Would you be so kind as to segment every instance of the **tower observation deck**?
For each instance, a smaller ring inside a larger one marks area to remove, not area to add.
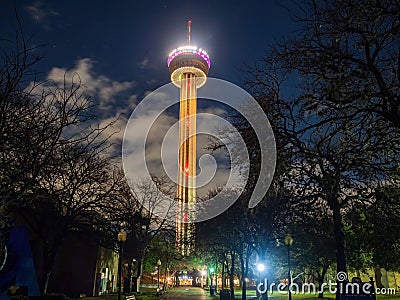
[[[169,56],[167,61],[172,83],[180,89],[179,135],[178,166],[178,180],[176,196],[177,201],[176,224],[176,240],[177,250],[184,256],[189,254],[194,246],[194,225],[195,213],[194,208],[196,201],[196,131],[197,89],[205,84],[210,66],[210,59],[207,53],[200,48],[190,45],[190,37],[191,21],[188,21],[188,44],[172,51]]]

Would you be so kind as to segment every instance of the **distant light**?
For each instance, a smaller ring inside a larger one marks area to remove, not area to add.
[[[259,272],[263,272],[265,269],[265,265],[263,263],[259,263],[258,265],[257,263],[257,269]]]
[[[118,232],[118,236],[117,237],[119,242],[125,242],[127,237],[127,233],[125,232],[123,228],[121,228],[119,234]]]
[[[208,273],[204,270],[202,270],[201,273],[202,276],[204,276]]]
[[[284,239],[284,243],[289,246],[291,246],[293,243],[293,239],[291,235],[289,234],[287,234]]]

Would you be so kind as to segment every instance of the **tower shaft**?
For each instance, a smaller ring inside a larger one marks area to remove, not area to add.
[[[180,89],[179,139],[178,162],[177,206],[176,225],[176,239],[177,251],[185,256],[189,254],[194,247],[194,234],[196,215],[196,161],[196,115],[197,89],[203,86],[206,82],[208,73],[210,66],[210,59],[207,53],[203,49],[190,45],[190,38],[191,22],[189,19],[187,34],[188,44],[173,50],[169,55],[167,61],[172,83]]]
[[[178,178],[177,195],[178,203],[176,223],[176,235],[178,250],[183,256],[189,254],[193,247],[194,243],[194,207],[196,199],[196,121],[197,99],[196,76],[192,73],[184,73],[181,75],[180,88],[179,141],[178,164]]]

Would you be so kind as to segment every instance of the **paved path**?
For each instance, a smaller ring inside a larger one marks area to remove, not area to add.
[[[170,289],[166,295],[163,299],[178,300],[207,300],[211,299],[215,300],[219,300],[219,296],[211,296],[209,295],[209,291],[207,291],[203,289],[195,287],[175,287],[177,288]]]

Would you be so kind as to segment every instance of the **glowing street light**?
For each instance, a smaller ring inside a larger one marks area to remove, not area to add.
[[[257,269],[259,272],[263,272],[265,269],[265,265],[262,263],[258,263],[257,265]]]
[[[264,277],[264,273],[266,269],[266,268],[265,264],[261,262],[260,261],[257,265],[257,269],[259,273],[259,282],[260,287],[263,283],[265,285],[264,288],[265,293],[262,293],[261,298],[262,299],[268,299],[267,288],[267,280],[263,280],[265,276]]]
[[[203,288],[205,284],[204,283],[205,278],[207,274],[207,271],[203,269],[201,272],[201,277],[202,275],[201,280],[201,284]]]
[[[213,277],[215,271],[214,267],[210,267],[209,271],[210,273],[211,280],[210,289],[210,295],[214,295],[215,293],[215,286],[213,284],[213,279],[214,275]]]
[[[213,285],[213,278],[214,276],[213,275],[215,271],[214,267],[211,267],[210,270],[211,281],[211,285]]]
[[[123,246],[126,240],[127,236],[127,235],[123,228],[121,228],[117,238],[118,238],[119,251],[118,268],[118,276],[117,280],[118,286],[118,300],[121,300],[121,295],[122,275],[122,260],[123,250]]]
[[[157,284],[158,288],[157,291],[161,290],[160,289],[160,270],[161,262],[159,258],[157,262],[158,278],[158,286]]]

